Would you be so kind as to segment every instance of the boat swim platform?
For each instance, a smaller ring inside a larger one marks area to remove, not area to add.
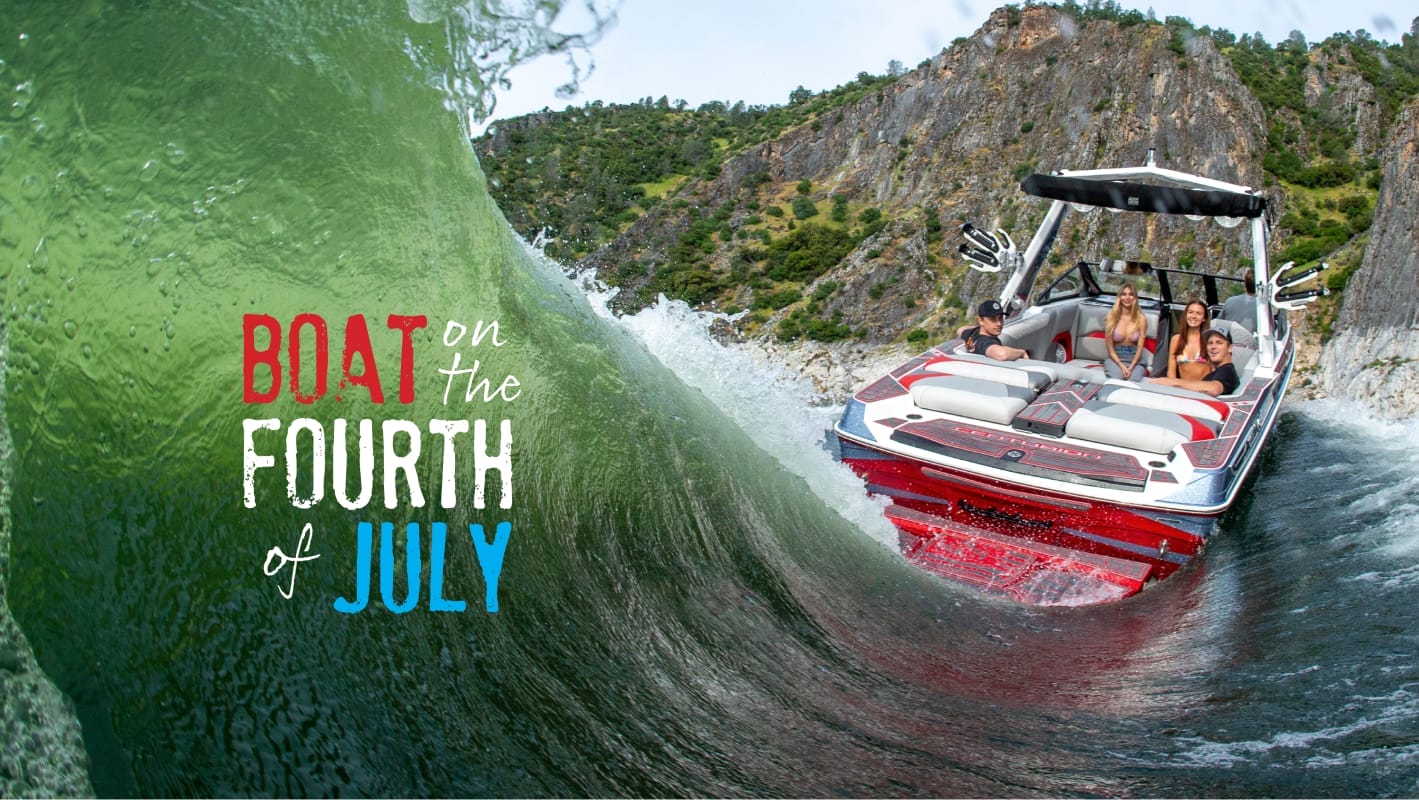
[[[1077,606],[1117,600],[1138,593],[1154,575],[1152,564],[1063,548],[987,530],[893,503],[884,514],[911,542],[904,541],[903,551],[907,559],[932,573],[993,595],[1035,605]]]

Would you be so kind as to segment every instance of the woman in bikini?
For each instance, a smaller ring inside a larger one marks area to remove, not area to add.
[[[1146,330],[1146,319],[1138,304],[1136,291],[1132,284],[1126,282],[1118,291],[1115,303],[1105,319],[1105,337],[1108,359],[1104,365],[1106,373],[1111,378],[1143,379],[1148,370],[1139,363],[1143,354],[1142,340]]]
[[[1173,336],[1170,345],[1167,377],[1184,380],[1201,380],[1214,369],[1207,358],[1204,347],[1203,334],[1210,324],[1208,306],[1199,299],[1195,298],[1188,302],[1183,313],[1184,328],[1181,332]]]

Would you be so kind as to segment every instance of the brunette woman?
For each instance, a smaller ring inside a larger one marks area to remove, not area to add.
[[[1183,329],[1170,340],[1167,377],[1184,380],[1201,380],[1214,369],[1206,357],[1203,333],[1211,323],[1207,305],[1199,299],[1194,298],[1186,304],[1183,314]]]

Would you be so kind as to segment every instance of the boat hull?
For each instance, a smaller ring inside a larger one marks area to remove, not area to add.
[[[1000,594],[1036,604],[1075,603],[1077,591],[1052,600],[1030,587],[1018,562],[1050,560],[1058,567],[1071,558],[1079,564],[1060,568],[1072,574],[1086,574],[1120,586],[1117,598],[1138,592],[1149,581],[1167,577],[1201,551],[1220,514],[1156,513],[1109,503],[1004,484],[947,465],[918,461],[840,437],[841,459],[866,481],[868,490],[893,501],[887,515],[901,533],[902,554],[933,572]],[[949,563],[952,559],[973,566],[962,569]],[[969,552],[977,541],[982,555]],[[979,566],[986,570],[976,577]]]

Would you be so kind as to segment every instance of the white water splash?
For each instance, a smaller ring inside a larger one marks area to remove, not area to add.
[[[1318,768],[1361,765],[1377,768],[1382,765],[1414,764],[1419,757],[1419,745],[1407,743],[1403,746],[1353,747],[1354,743],[1372,734],[1386,740],[1394,730],[1410,730],[1419,718],[1419,700],[1408,686],[1382,697],[1355,696],[1345,709],[1366,711],[1360,719],[1311,731],[1283,731],[1267,738],[1230,742],[1218,742],[1192,737],[1180,740],[1193,744],[1192,749],[1177,755],[1171,763],[1189,766],[1228,768],[1263,763],[1296,763],[1307,768]],[[1286,758],[1293,753],[1300,759],[1294,762]]]
[[[823,447],[824,435],[836,421],[842,408],[815,404],[816,388],[803,377],[756,357],[748,348],[725,346],[709,335],[710,324],[725,315],[695,311],[682,301],[673,301],[661,296],[656,304],[631,315],[617,315],[607,306],[617,292],[596,280],[593,273],[583,273],[574,280],[595,312],[632,334],[648,351],[686,384],[699,390],[756,443],[787,469],[802,478],[822,501],[873,539],[897,553],[897,531],[883,515],[885,500],[867,497],[864,482]],[[547,263],[548,258],[532,245],[527,245],[530,255]]]
[[[1383,513],[1386,520],[1367,534],[1375,539],[1366,543],[1391,557],[1408,563],[1391,575],[1380,576],[1382,583],[1399,577],[1404,585],[1419,585],[1419,533],[1419,445],[1419,419],[1393,420],[1381,417],[1362,404],[1335,400],[1318,400],[1296,403],[1293,408],[1333,430],[1352,435],[1365,455],[1363,461],[1328,465],[1323,471],[1334,475],[1318,476],[1333,481],[1338,475],[1362,470],[1371,474],[1370,492],[1351,501],[1347,509],[1357,515]]]
[[[708,331],[717,315],[693,310],[685,303],[660,297],[657,303],[633,315],[616,316],[606,307],[613,293],[593,290],[586,295],[596,312],[616,322],[642,342],[652,354],[686,383],[704,394],[757,444],[790,471],[804,479],[817,496],[850,522],[895,552],[898,533],[883,515],[885,502],[867,496],[863,481],[847,467],[835,461],[823,445],[825,435],[837,420],[842,408],[814,404],[816,389],[807,379],[754,357],[749,350],[722,345]]]

